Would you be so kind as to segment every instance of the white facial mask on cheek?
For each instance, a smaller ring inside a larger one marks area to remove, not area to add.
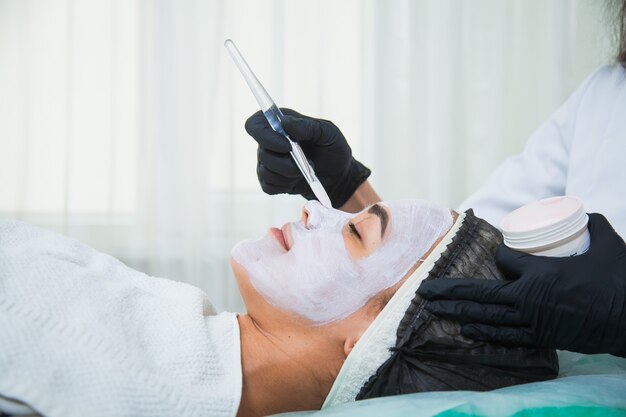
[[[346,249],[342,232],[348,222],[357,215],[326,208],[315,201],[306,202],[305,209],[309,214],[307,230],[302,222],[291,223],[293,245],[287,253],[269,234],[259,239],[241,242],[233,248],[232,257],[247,270],[251,283],[264,298],[275,307],[301,315],[317,324],[324,324],[344,318],[366,304],[373,296],[397,283],[417,261],[451,226],[452,218],[449,209],[419,200],[406,200],[380,204],[389,208],[391,213],[384,242],[375,252],[363,259],[353,260]]]

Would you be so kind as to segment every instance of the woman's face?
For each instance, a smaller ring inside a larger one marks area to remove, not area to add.
[[[280,228],[271,228],[266,235],[259,239],[240,242],[232,251],[233,265],[249,313],[256,300],[250,299],[259,296],[277,309],[303,317],[317,325],[324,324],[343,319],[359,309],[380,292],[396,284],[450,227],[452,222],[449,209],[419,200],[406,200],[375,204],[355,215],[324,207],[316,201],[306,202],[300,221],[285,224]]]

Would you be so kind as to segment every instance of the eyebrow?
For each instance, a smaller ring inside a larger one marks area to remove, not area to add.
[[[381,238],[383,237],[386,229],[388,225],[388,215],[386,211],[379,205],[378,204],[374,204],[368,209],[368,213],[374,214],[375,215],[379,218],[381,225]]]

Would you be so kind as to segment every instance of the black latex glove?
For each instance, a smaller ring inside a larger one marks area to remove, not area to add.
[[[584,353],[608,353],[626,357],[626,246],[623,239],[616,233],[603,215],[591,213],[588,226],[591,236],[591,248],[582,255],[564,258],[533,256],[512,250],[503,245],[498,248],[496,255],[496,264],[512,281],[498,281],[452,278],[438,278],[423,283],[418,290],[421,297],[432,300],[424,307],[436,315],[463,323],[461,332],[466,337],[504,344],[525,345],[569,350]]]
[[[328,193],[334,207],[341,207],[369,176],[371,171],[352,157],[351,149],[341,131],[330,121],[308,117],[287,108],[280,108],[285,116],[281,124],[291,139],[299,143],[320,181]],[[259,144],[257,158],[257,175],[263,191],[270,195],[282,193],[299,194],[310,200],[316,198],[297,166],[289,154],[291,147],[287,139],[273,130],[260,110],[251,116],[245,123],[246,130]]]

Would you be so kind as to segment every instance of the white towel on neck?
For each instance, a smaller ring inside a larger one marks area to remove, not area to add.
[[[216,314],[205,293],[191,285],[150,276],[129,268],[114,258],[99,252],[73,239],[17,221],[0,220],[0,397],[5,399],[16,400],[27,405],[38,413],[49,417],[182,416],[235,416],[239,405],[242,385],[239,331],[235,313]]]

